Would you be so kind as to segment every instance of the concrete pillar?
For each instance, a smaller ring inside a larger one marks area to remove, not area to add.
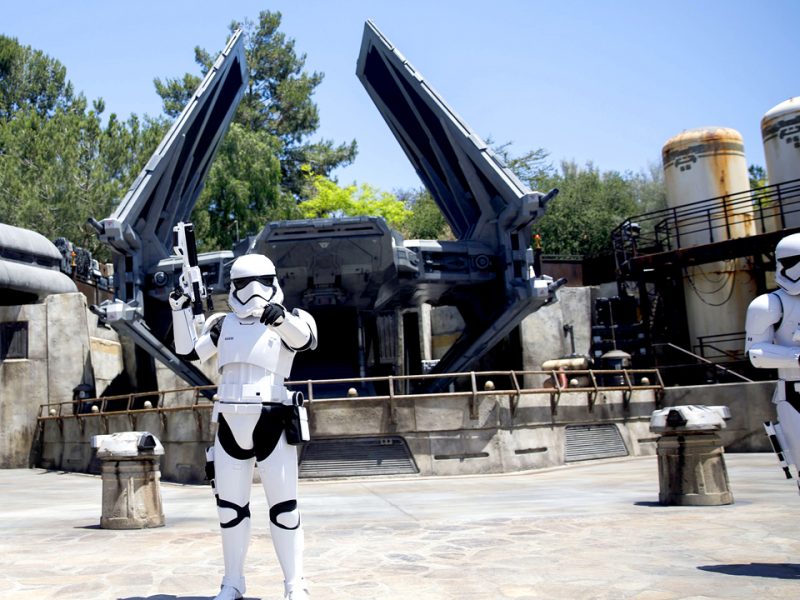
[[[102,465],[102,504],[101,527],[107,529],[138,529],[164,526],[165,522],[160,491],[160,475],[157,457],[145,458],[104,459]]]
[[[102,504],[101,527],[108,529],[137,529],[163,526],[165,524],[160,491],[159,457],[164,454],[163,446],[157,438],[148,432],[134,431],[92,436],[91,446],[97,450],[97,457],[102,460]]]
[[[659,502],[663,505],[711,506],[733,504],[733,500],[724,459],[724,451],[720,436],[713,432],[694,432],[677,435],[662,435],[657,442],[659,481]]]
[[[656,410],[651,414],[650,431],[661,434],[657,442],[659,481],[659,500],[662,505],[713,506],[733,503],[724,458],[724,451],[721,439],[717,432],[726,427],[726,421],[732,417],[727,406],[687,405]]]

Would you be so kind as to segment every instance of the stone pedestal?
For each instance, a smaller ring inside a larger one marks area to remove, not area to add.
[[[128,458],[107,458],[102,461],[102,506],[101,527],[108,529],[137,529],[165,526],[160,490],[160,476],[158,456]]]
[[[658,465],[660,490],[659,501],[662,505],[710,506],[732,504],[734,500],[729,488],[729,483],[724,458],[724,451],[719,434],[712,432],[686,432],[662,435],[657,442]]]

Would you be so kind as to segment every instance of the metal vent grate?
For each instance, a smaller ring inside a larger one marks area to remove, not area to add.
[[[301,456],[299,476],[303,478],[314,478],[360,476],[407,474],[417,474],[418,470],[405,440],[401,436],[374,438],[356,438],[329,440],[313,440],[305,445]]]
[[[565,441],[565,461],[569,462],[605,458],[619,457],[629,455],[624,442],[616,426],[612,424],[567,426]]]

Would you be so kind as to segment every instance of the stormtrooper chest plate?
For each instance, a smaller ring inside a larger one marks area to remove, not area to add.
[[[257,366],[274,373],[280,372],[279,365],[282,352],[284,348],[280,337],[272,328],[264,326],[256,318],[240,319],[234,315],[228,315],[224,320],[218,343],[218,365],[221,370],[226,364],[235,363],[243,363]]]

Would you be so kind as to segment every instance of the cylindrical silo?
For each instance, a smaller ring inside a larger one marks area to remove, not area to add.
[[[692,203],[747,191],[749,187],[748,169],[741,135],[734,129],[718,127],[708,127],[684,131],[668,140],[663,147],[662,152],[668,207],[677,209]],[[744,200],[731,203],[721,200],[713,205],[699,207],[695,209],[683,208],[673,226],[677,228],[678,246],[683,247],[748,236],[755,233],[752,205]]]
[[[769,185],[782,183],[800,178],[800,97],[793,97],[775,106],[764,115],[761,121],[761,130]],[[800,209],[789,206],[785,209],[783,227],[800,227]]]
[[[729,202],[724,196],[749,191],[748,169],[741,135],[731,128],[708,127],[685,131],[667,141],[662,150],[662,155],[668,207],[676,209],[677,218],[671,224],[672,244],[681,248],[719,242],[730,239],[750,236],[756,233],[751,203],[745,201]],[[697,345],[699,337],[743,331],[746,309],[756,294],[756,286],[745,259],[732,259],[688,267],[683,272],[686,309],[691,345]],[[686,206],[713,199],[719,200],[695,206]]]

